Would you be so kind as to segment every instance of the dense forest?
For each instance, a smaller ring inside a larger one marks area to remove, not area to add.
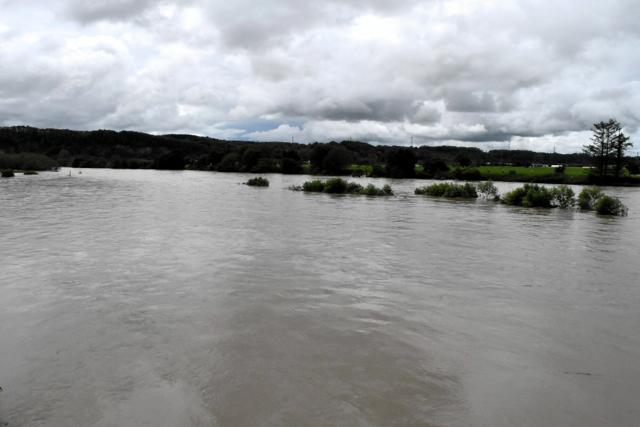
[[[92,131],[80,131],[36,128],[20,126],[0,128],[0,168],[44,170],[61,166],[88,168],[119,168],[188,169],[230,172],[282,173],[289,174],[305,173],[339,175],[356,174],[396,177],[449,177],[452,164],[464,168],[488,164],[499,165],[528,166],[534,164],[589,165],[592,157],[583,153],[569,154],[547,153],[519,150],[501,150],[483,151],[477,148],[442,146],[405,147],[377,145],[354,141],[305,144],[278,142],[227,141],[191,135],[153,135],[139,132],[102,130]],[[634,158],[625,158],[625,165],[630,170],[638,170],[638,161]]]

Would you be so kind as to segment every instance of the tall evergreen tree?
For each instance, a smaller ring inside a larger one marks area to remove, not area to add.
[[[595,161],[599,175],[603,177],[607,175],[610,162],[614,156],[616,147],[614,143],[616,138],[620,133],[621,129],[621,124],[614,119],[610,119],[606,122],[602,121],[594,124],[592,128],[593,135],[590,144],[584,146],[583,151],[591,156]]]
[[[630,141],[630,137],[626,136],[621,131],[615,138],[613,143],[615,152],[615,177],[618,178],[622,169],[624,156],[625,151],[634,145]]]

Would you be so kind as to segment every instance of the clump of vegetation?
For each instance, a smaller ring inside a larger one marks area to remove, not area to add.
[[[324,182],[323,190],[325,193],[336,194],[342,194],[346,193],[349,186],[348,182],[341,178],[331,178]]]
[[[595,204],[595,209],[597,213],[601,215],[618,216],[625,216],[627,213],[627,209],[618,198],[607,195],[604,195],[598,199]]]
[[[626,207],[618,198],[604,194],[598,187],[585,187],[578,196],[578,204],[581,210],[595,210],[599,215],[621,216],[625,216],[628,211]]]
[[[594,210],[596,201],[605,194],[597,187],[585,187],[580,193],[578,197],[578,205],[581,210]]]
[[[14,177],[14,171],[11,169],[5,169],[0,172],[1,176],[1,177],[5,178]]]
[[[260,177],[250,178],[246,183],[245,181],[245,185],[252,186],[263,187],[267,187],[269,186],[269,182],[266,178]]]
[[[551,191],[554,206],[556,206],[565,209],[571,208],[575,205],[574,192],[571,188],[565,185],[560,185],[560,186],[552,188]]]
[[[535,184],[525,184],[525,185],[505,194],[501,201],[509,205],[528,207],[536,207],[551,208],[553,199],[554,197],[551,190],[547,189],[546,187]]]
[[[311,181],[306,181],[300,189],[303,191],[308,192],[323,192],[324,190],[324,182],[320,180],[313,180]]]
[[[332,194],[357,194],[371,196],[388,196],[393,195],[392,188],[388,185],[384,185],[381,189],[372,184],[368,184],[366,187],[354,182],[348,182],[341,178],[332,178],[325,181],[317,180],[307,181],[301,186],[291,186],[290,189],[295,191],[314,192],[322,192]]]
[[[567,186],[563,185],[549,189],[536,184],[525,184],[524,186],[516,189],[506,194],[501,200],[505,203],[511,205],[527,207],[542,207],[546,208],[557,207],[568,209],[574,207],[576,203],[574,191]],[[627,214],[627,209],[619,199],[605,194],[597,187],[585,187],[578,196],[577,204],[581,210],[593,210],[602,215],[623,216]]]
[[[389,185],[385,185],[381,188],[376,187],[372,184],[369,184],[365,187],[360,189],[359,194],[370,196],[389,196],[394,194],[391,187]]]
[[[31,170],[27,170],[23,172],[23,175],[38,175],[38,172]]]
[[[476,187],[478,194],[487,199],[498,200],[500,199],[497,188],[492,181],[485,181],[485,182],[478,183]]]
[[[437,183],[431,185],[415,189],[415,194],[420,195],[427,195],[436,197],[459,198],[477,198],[478,194],[475,186],[469,183],[462,184],[450,183]]]
[[[364,189],[363,188],[360,184],[353,182],[348,182],[346,192],[352,194],[358,193],[362,191]]]

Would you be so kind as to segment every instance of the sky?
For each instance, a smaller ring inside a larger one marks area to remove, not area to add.
[[[306,142],[354,139],[382,145],[452,145],[577,153],[588,140],[592,123],[613,117],[620,121],[640,152],[640,0],[392,0],[301,1],[297,0],[170,0],[0,0],[0,126],[19,125],[60,128],[134,130],[158,134],[189,133],[227,139]]]

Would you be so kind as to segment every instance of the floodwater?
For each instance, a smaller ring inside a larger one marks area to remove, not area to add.
[[[413,189],[425,181],[389,181],[398,195],[390,198],[306,194],[286,189],[309,177],[272,175],[270,189],[240,186],[250,175],[195,172],[73,170],[71,178],[65,171],[0,180],[0,386],[0,426],[638,426],[640,415],[640,189],[608,189],[631,208],[628,218],[604,218],[593,213],[513,208],[484,201],[456,202],[413,195]]]

